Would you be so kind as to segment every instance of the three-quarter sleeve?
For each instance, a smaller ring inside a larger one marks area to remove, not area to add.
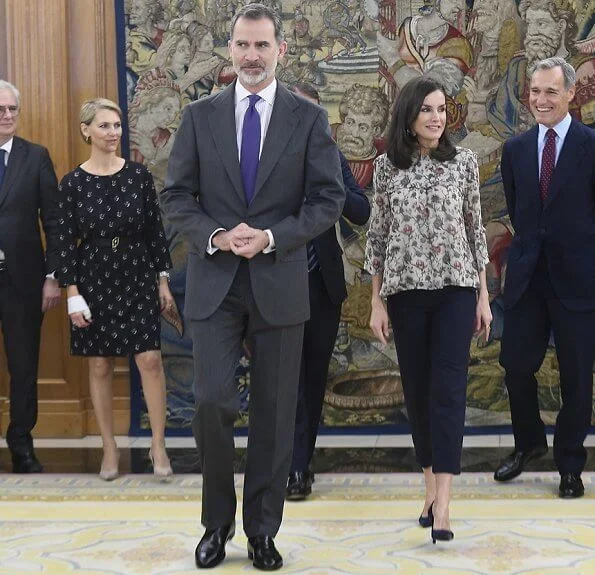
[[[62,178],[59,187],[58,212],[57,223],[54,236],[55,240],[55,250],[57,266],[55,275],[62,287],[77,284],[78,279],[78,256],[77,239],[79,235],[76,219],[77,187],[75,179],[72,172]]]
[[[489,260],[485,232],[482,221],[479,185],[479,172],[476,153],[469,152],[469,158],[466,169],[465,180],[465,187],[463,201],[463,214],[466,234],[477,272],[484,270]]]
[[[145,170],[143,181],[143,186],[145,194],[145,221],[144,232],[145,240],[155,271],[164,271],[172,268],[172,263],[161,217],[160,207],[157,198],[154,182],[152,177],[148,170]]]
[[[386,187],[386,156],[381,156],[374,161],[373,189],[374,189],[372,204],[372,209],[367,237],[365,256],[364,269],[372,275],[378,275],[383,273],[390,228],[391,224],[390,219],[390,208],[389,199]]]

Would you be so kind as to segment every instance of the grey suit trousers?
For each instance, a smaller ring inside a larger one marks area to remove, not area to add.
[[[194,392],[197,405],[193,425],[203,475],[202,524],[209,530],[232,523],[235,517],[236,501],[233,473],[234,447],[233,428],[239,409],[239,395],[233,375],[242,352],[242,343],[245,337],[251,353],[249,420],[249,434],[243,498],[243,526],[247,536],[267,535],[275,536],[281,524],[286,483],[291,461],[303,331],[303,324],[287,326],[272,326],[264,320],[255,303],[251,289],[248,261],[244,260],[240,265],[228,294],[214,314],[203,320],[188,320],[194,348]]]

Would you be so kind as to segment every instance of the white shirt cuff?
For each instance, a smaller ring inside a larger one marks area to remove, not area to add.
[[[269,245],[265,248],[264,248],[262,253],[267,254],[273,252],[276,248],[274,238],[272,233],[270,229],[265,229],[264,231],[267,235],[269,239]]]
[[[224,228],[218,228],[210,235],[208,243],[207,250],[206,250],[208,255],[212,255],[218,251],[220,250],[212,244],[213,237],[220,231],[226,231],[226,229]]]
[[[51,279],[55,280],[56,279],[55,275],[55,271],[52,272],[45,275],[46,279]]]

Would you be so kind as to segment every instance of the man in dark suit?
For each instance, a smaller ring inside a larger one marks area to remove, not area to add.
[[[310,319],[305,322],[293,448],[293,455],[286,492],[286,499],[294,501],[303,500],[310,494],[314,476],[310,469],[322,410],[329,365],[337,334],[343,300],[347,297],[341,248],[338,239],[340,232],[336,224],[307,244],[310,311]],[[365,194],[355,180],[344,155],[339,151],[343,181],[346,197],[342,215],[357,225],[366,224],[370,214],[370,204]],[[315,103],[320,104],[319,94],[313,86],[305,83],[299,83],[294,86],[293,91]]]
[[[37,378],[41,325],[44,312],[57,304],[61,296],[57,280],[45,275],[55,269],[55,258],[53,251],[57,202],[57,179],[47,149],[15,136],[20,108],[19,92],[12,84],[0,79],[0,317],[10,377],[10,422],[5,436],[11,453],[14,473],[34,473],[42,471],[42,466],[35,456],[31,433],[37,421]],[[47,261],[44,255],[39,224],[40,215],[43,224],[47,246]]]
[[[535,66],[530,83],[530,108],[539,126],[507,141],[503,148],[501,168],[508,209],[515,234],[508,256],[504,295],[506,310],[500,362],[505,369],[515,441],[515,451],[503,461],[495,473],[495,480],[506,481],[520,474],[529,461],[548,452],[545,431],[539,412],[536,373],[543,361],[552,330],[559,365],[562,406],[557,418],[554,439],[554,460],[561,476],[559,495],[566,498],[581,497],[584,492],[581,475],[587,457],[583,444],[590,426],[592,410],[593,367],[595,349],[595,132],[569,117],[568,108],[574,95],[575,71],[562,57],[539,61]]]
[[[240,404],[233,374],[246,337],[251,352],[250,423],[243,503],[243,527],[248,539],[248,556],[259,570],[279,569],[283,562],[272,541],[281,523],[286,482],[289,471],[304,323],[309,315],[306,243],[336,223],[345,199],[337,153],[324,110],[294,95],[275,80],[275,66],[286,50],[280,17],[261,3],[241,7],[232,20],[229,50],[238,79],[224,91],[186,106],[171,155],[161,203],[172,226],[184,234],[190,244],[187,278],[185,313],[193,342],[196,410],[193,426],[203,473],[202,523],[207,529],[194,554],[199,568],[216,566],[225,556],[225,543],[234,535],[236,502],[233,475],[233,426]]]

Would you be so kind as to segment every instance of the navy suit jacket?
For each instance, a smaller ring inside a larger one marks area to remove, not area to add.
[[[320,270],[327,293],[334,304],[339,304],[348,296],[345,285],[344,272],[341,249],[337,240],[335,226],[333,226],[312,240],[313,241],[319,261]],[[356,181],[349,167],[348,161],[339,149],[343,182],[346,194],[342,215],[355,224],[362,225],[366,223],[370,215],[370,205],[367,197]]]
[[[508,254],[504,294],[505,307],[514,306],[526,290],[540,257],[544,256],[552,286],[557,297],[567,309],[578,311],[595,310],[595,131],[577,121],[572,120],[554,171],[548,196],[543,205],[540,199],[537,148],[538,127],[534,128],[507,141],[503,147],[501,169],[509,215],[515,231],[515,235]]]
[[[41,306],[41,292],[46,273],[54,271],[57,266],[57,259],[55,238],[57,230],[58,206],[58,184],[51,159],[46,148],[15,136],[5,175],[0,190],[0,247],[5,253],[7,269],[12,281],[22,294],[37,299]],[[47,248],[44,256],[39,219],[43,224]]]

